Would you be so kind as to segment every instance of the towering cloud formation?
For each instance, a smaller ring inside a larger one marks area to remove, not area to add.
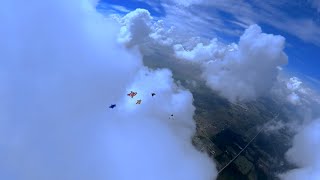
[[[241,100],[251,100],[269,91],[277,77],[277,67],[287,63],[287,57],[283,51],[285,40],[282,36],[276,36],[262,33],[260,26],[254,25],[249,27],[241,37],[239,43],[238,50],[229,53],[220,61],[216,61],[210,64],[205,68],[204,77],[206,78],[208,86],[215,90],[217,90],[231,101]]]
[[[224,48],[220,46],[215,45],[214,40],[210,45],[206,46],[199,44],[191,51],[186,51],[179,45],[175,45],[176,56],[183,59],[195,61],[209,61],[209,63],[203,63],[204,71],[203,76],[207,82],[207,85],[214,90],[218,91],[223,96],[227,98],[231,101],[241,100],[239,101],[252,100],[269,91],[277,77],[278,71],[277,67],[287,63],[287,55],[283,52],[285,40],[283,37],[262,33],[261,28],[256,25],[251,25],[241,37],[238,46],[234,45],[230,45]]]
[[[307,125],[294,137],[293,142],[293,146],[286,154],[288,160],[299,167],[290,171],[284,174],[280,175],[281,179],[286,180],[302,180],[300,179],[316,180],[320,179],[320,156],[319,152],[320,146],[320,118]]]
[[[130,46],[142,43],[143,43],[148,40],[147,39],[151,30],[150,25],[151,27],[151,20],[152,18],[147,10],[143,9],[138,9],[136,10],[131,12],[127,14],[127,15],[120,19],[120,21],[124,26],[121,27],[120,37],[119,38],[120,42],[123,42]]]
[[[162,20],[157,21],[153,21],[153,19],[148,10],[139,8],[129,13],[123,17],[117,18],[118,22],[122,25],[121,30],[119,36],[119,41],[126,44],[129,47],[136,45],[142,46],[149,42],[158,43],[161,45],[171,45],[172,39],[167,36],[172,30],[172,29],[165,30],[164,25]]]
[[[115,41],[119,30],[115,23],[105,19],[94,9],[91,2],[84,0],[50,0],[44,3],[40,0],[31,1],[5,0],[0,8],[0,21],[2,25],[0,32],[0,85],[0,179],[15,179],[20,180],[46,179],[50,180],[63,179],[110,179],[114,180],[149,179],[183,179],[187,180],[199,179],[208,180],[216,177],[215,165],[207,156],[195,150],[191,143],[191,138],[196,129],[192,118],[194,110],[191,93],[176,86],[173,82],[171,72],[167,70],[152,71],[144,68],[139,54],[130,52]],[[136,106],[135,99],[127,98],[126,93],[131,90],[139,91],[137,97],[142,99],[142,104]],[[117,104],[115,109],[107,108],[112,102]],[[174,121],[168,118],[172,113],[176,116]],[[152,99],[150,93],[155,91],[157,95]]]

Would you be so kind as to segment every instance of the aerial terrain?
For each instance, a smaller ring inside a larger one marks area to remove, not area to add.
[[[320,0],[265,0],[144,0],[121,1],[115,0],[35,0],[31,1],[5,0],[0,5],[0,100],[0,179],[9,180],[211,180],[320,180]]]

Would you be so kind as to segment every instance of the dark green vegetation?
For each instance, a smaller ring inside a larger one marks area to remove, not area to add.
[[[282,112],[283,104],[268,97],[262,97],[253,102],[237,104],[230,103],[229,101],[219,96],[219,94],[209,89],[201,79],[201,68],[198,64],[185,63],[168,56],[160,54],[154,55],[144,57],[144,64],[152,69],[161,68],[169,68],[173,72],[173,76],[176,82],[191,91],[194,98],[194,106],[196,107],[195,116],[197,127],[197,132],[193,139],[193,143],[200,151],[204,151],[208,153],[210,157],[214,159],[217,165],[217,170],[221,169],[236,156],[267,122],[272,121],[277,114],[280,114],[276,121],[280,120],[285,121],[289,118]],[[270,133],[263,131],[232,163],[219,174],[218,180],[231,179],[241,180],[252,179],[257,179],[261,180],[268,179],[277,179],[277,174],[289,168],[289,166],[284,159],[284,155],[290,146],[290,142],[292,134],[285,129],[279,131]]]

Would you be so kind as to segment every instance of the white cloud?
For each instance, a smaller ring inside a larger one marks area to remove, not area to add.
[[[164,3],[163,6],[166,11],[166,16],[162,19],[171,26],[175,26],[177,31],[179,32],[179,36],[183,38],[188,38],[196,36],[207,37],[211,39],[215,36],[214,32],[223,32],[226,34],[230,33],[234,35],[235,33],[234,29],[231,31],[229,27],[227,28],[224,26],[224,22],[222,18],[218,16],[218,12],[214,11],[210,11],[210,15],[208,12],[201,9],[190,7],[189,8],[185,7],[177,6],[173,4],[168,4]]]
[[[218,91],[223,96],[227,98],[231,101],[235,101],[240,100],[240,101],[251,100],[268,92],[275,82],[278,72],[277,67],[287,63],[287,56],[283,51],[285,40],[283,37],[269,34],[265,34],[261,32],[261,27],[254,25],[249,27],[241,37],[239,42],[238,49],[229,51],[223,56],[221,60],[216,60],[209,63],[205,64],[203,77],[205,78],[208,86],[214,90]]]
[[[159,20],[153,24],[152,29],[152,33],[149,35],[155,42],[161,44],[159,45],[171,46],[174,41],[173,40],[171,37],[173,36],[172,31],[173,33],[174,27],[172,26],[167,30],[165,27],[164,22],[163,20]]]
[[[119,150],[113,153],[125,154],[119,161],[118,156],[108,158],[114,163],[112,168],[117,169],[125,164],[132,165],[133,169],[127,169],[122,177],[132,176],[141,178],[150,177],[155,174],[154,169],[161,169],[165,167],[172,169],[178,165],[160,160],[164,157],[177,156],[166,150],[161,152],[154,150],[162,147],[147,136],[153,132],[153,139],[161,139],[169,144],[175,144],[170,146],[178,151],[184,147],[189,147],[188,141],[195,130],[191,115],[186,112],[193,112],[195,107],[189,106],[192,98],[188,92],[181,90],[173,84],[170,72],[165,70],[153,72],[143,68],[134,78],[131,85],[127,86],[127,92],[135,88],[139,92],[137,99],[144,99],[141,106],[137,106],[125,96],[117,103],[126,105],[117,109],[125,115],[115,113],[122,121],[127,114],[133,119],[139,119],[139,123],[147,129],[136,135],[137,127],[131,126],[125,127],[126,134],[122,136],[124,128],[112,122],[108,124],[109,141],[114,148],[106,148],[105,152]],[[209,86],[231,101],[241,101],[252,100],[269,92],[277,80],[278,74],[281,70],[281,66],[287,63],[287,57],[283,51],[285,41],[284,37],[262,33],[261,29],[257,24],[249,27],[241,37],[239,43],[226,46],[216,40],[205,43],[196,39],[186,46],[186,42],[172,46],[176,57],[203,65],[204,69],[203,77],[207,80]],[[150,41],[158,43],[163,39],[164,45],[169,46],[173,43],[173,38],[166,42],[168,36],[165,24],[166,20],[157,22],[144,10],[137,10],[131,13],[130,20],[122,19],[122,26],[126,27],[127,41],[132,46],[137,45],[142,46]],[[278,82],[281,86],[279,96],[298,107],[297,114],[305,117],[304,123],[313,117],[318,106],[314,106],[316,98],[311,90],[303,86],[300,79],[294,77]],[[193,154],[191,159],[182,158],[180,153],[176,159],[190,161],[196,157],[204,158],[200,166],[204,171],[194,176],[187,175],[192,179],[200,179],[215,176],[215,172],[209,173],[212,165],[206,158],[191,148],[185,154]],[[306,170],[318,178],[313,164],[299,164],[299,160],[295,160],[290,150],[288,154],[288,160],[301,167],[280,176],[289,179],[295,176],[300,177]],[[298,122],[286,123],[281,121],[266,124],[265,132],[271,132],[286,128],[293,129],[297,127]],[[156,153],[153,155],[159,158],[159,164],[146,167],[142,164],[149,164],[153,159],[142,158],[133,159],[128,151],[140,154],[144,154],[151,151]],[[165,119],[173,111],[179,124],[173,124],[177,122],[167,121],[163,123],[158,122],[156,118]],[[131,144],[140,144],[139,140],[150,141],[150,146],[142,150],[138,147]],[[148,94],[155,90],[162,93],[157,93],[157,97],[161,94],[164,98],[156,102]],[[128,135],[139,141],[126,144],[120,143],[126,140]],[[168,131],[167,137],[159,136],[155,133],[159,130]],[[161,178],[168,179],[172,177],[165,170]],[[156,81],[162,86],[153,87],[149,85]],[[139,32],[141,27],[147,30],[140,34],[131,32]],[[177,143],[174,137],[185,139]],[[159,108],[158,104],[163,104],[157,112],[151,109]],[[153,122],[159,123],[155,128],[153,123],[149,123],[151,118]],[[118,141],[113,141],[111,137],[119,137]],[[292,150],[299,146],[295,141]],[[113,172],[112,178],[121,173]],[[195,169],[189,163],[187,169]],[[307,145],[305,151],[311,151]],[[144,174],[144,169],[151,173]],[[136,164],[137,160],[142,163]],[[180,168],[174,171],[179,172]],[[186,113],[185,117],[182,112]],[[143,24],[138,26],[135,24]],[[180,118],[184,120],[180,122]]]
[[[181,39],[180,33],[177,37],[174,27],[168,27],[167,19],[155,21],[147,10],[138,9],[122,17],[118,17],[118,20],[122,26],[123,32],[119,37],[131,47],[137,45],[139,46],[144,55],[149,55],[155,51],[153,50],[170,53],[173,51],[178,59],[183,59],[192,62],[203,63],[203,66],[213,67],[218,69],[205,72],[213,72],[211,74],[230,74],[230,64],[234,65],[238,62],[240,69],[248,75],[258,70],[254,68],[253,71],[249,71],[245,68],[249,68],[255,62],[258,68],[261,64],[260,61],[247,61],[247,59],[259,59],[254,57],[243,48],[240,50],[238,45],[233,43],[227,46],[215,39],[209,41],[205,38],[187,38]],[[249,89],[243,90],[249,92],[242,92],[231,90],[227,85],[220,89],[213,89],[219,91],[232,101],[239,100],[251,100],[267,92],[272,86],[272,80],[267,81],[269,85],[262,83],[267,86],[258,87],[258,79],[254,82],[249,80],[245,75],[243,77],[238,75],[233,75],[239,79],[232,79],[239,84],[238,88],[242,86]],[[288,88],[280,90],[286,95],[283,98],[296,105],[300,105],[305,104],[306,98],[302,97],[307,95],[308,89],[300,87],[301,81],[293,76],[294,78],[285,85]],[[279,64],[274,68],[275,64],[272,67],[264,66],[269,68],[269,72],[273,71],[272,76],[274,80],[278,73],[281,69],[281,65],[285,64],[286,58],[279,54]],[[267,35],[261,32],[261,38],[257,38],[256,42],[263,42],[265,37],[275,37],[269,39],[279,39],[278,36]],[[260,53],[269,52],[274,48],[265,47],[267,48],[251,48]],[[259,74],[264,78],[266,74],[259,73],[263,70],[259,70],[258,74]],[[273,58],[270,52],[269,57],[265,57],[265,59]],[[181,43],[171,47],[171,45],[178,42]],[[241,54],[238,59],[235,54]],[[216,64],[218,64],[222,70],[221,72]],[[267,42],[264,46],[270,46]],[[238,81],[241,77],[244,81]],[[245,83],[250,84],[251,85],[247,87]],[[271,62],[268,60],[262,60],[266,62]],[[210,77],[205,74],[205,78]],[[221,87],[225,83],[220,83]],[[238,60],[229,60],[233,58]],[[248,62],[252,63],[250,66]],[[256,86],[258,90],[254,89]],[[142,30],[139,29],[143,26]],[[185,37],[185,34],[181,36]],[[244,40],[248,42],[250,40]],[[278,48],[282,50],[280,46]],[[256,78],[256,76],[251,77]]]
[[[199,4],[203,2],[203,0],[173,0],[173,2],[179,5],[186,6],[194,5],[195,4]]]
[[[319,100],[319,96],[317,92],[310,88],[305,84],[302,81],[302,80],[297,77],[294,76],[289,78],[280,76],[278,79],[277,85],[272,89],[273,93],[277,95],[280,99],[286,96],[286,100],[290,103],[294,105],[298,105],[298,106],[306,108],[309,107],[315,107],[319,105],[320,105]]]
[[[142,47],[147,44],[153,43],[154,45],[163,46],[170,46],[174,41],[168,36],[173,32],[173,27],[166,29],[162,20],[154,21],[153,17],[150,14],[148,10],[142,9],[137,9],[132,11],[124,16],[125,17],[120,17],[116,18],[121,25],[121,30],[119,36],[119,41],[126,44],[128,47],[132,47],[136,45]]]
[[[142,69],[135,78],[133,82],[127,89],[128,91],[133,89],[138,91],[137,97],[133,100],[125,96],[120,102],[126,106],[119,107],[119,119],[127,123],[125,127],[122,126],[123,123],[113,122],[108,123],[107,132],[113,134],[106,136],[111,144],[106,144],[106,152],[112,151],[111,155],[118,154],[120,155],[108,157],[111,162],[115,162],[110,169],[114,168],[122,171],[118,173],[116,170],[108,179],[115,179],[117,175],[122,174],[127,179],[134,177],[138,179],[210,179],[215,178],[215,171],[212,162],[205,156],[194,149],[191,144],[190,140],[195,131],[195,125],[192,116],[195,108],[192,105],[192,96],[190,92],[182,90],[174,85],[171,72],[167,70],[159,70],[154,72],[146,69]],[[142,103],[139,107],[135,103],[135,99],[143,99]],[[174,114],[176,120],[169,119],[170,114]],[[150,92],[156,92],[156,97],[151,97]],[[127,164],[128,168],[123,169],[123,164]],[[127,141],[128,137],[135,141]],[[186,170],[192,172],[186,174]],[[117,137],[115,141],[113,137]],[[130,116],[130,119],[125,118]]]
[[[298,127],[302,123],[307,123],[320,116],[319,110],[320,106],[319,96],[318,92],[311,88],[307,86],[307,83],[303,83],[302,80],[294,76],[292,77],[288,76],[285,72],[281,72],[278,76],[277,81],[271,91],[270,97],[277,102],[282,104],[282,112],[287,116],[290,121],[285,122],[287,127],[295,132],[302,128]]]
[[[293,138],[293,144],[292,148],[287,151],[286,156],[289,162],[295,164],[298,168],[289,171],[285,173],[280,175],[281,180],[299,180],[303,179],[316,180],[320,179],[320,156],[319,152],[320,146],[320,118],[303,127],[302,130]]]
[[[320,26],[319,24],[311,19],[288,19],[282,21],[274,22],[270,21],[274,27],[278,28],[295,36],[306,42],[312,43],[318,46],[320,46],[320,31],[319,33]]]
[[[235,0],[216,0],[212,1],[208,0],[195,0],[183,1],[177,0],[173,1],[179,6],[168,5],[170,1],[163,0],[163,5],[167,13],[167,18],[181,25],[182,30],[188,29],[194,31],[199,35],[208,32],[212,34],[212,32],[217,32],[233,36],[237,36],[239,31],[240,30],[253,24],[267,24],[292,35],[306,42],[312,43],[319,46],[320,44],[320,32],[317,30],[320,28],[320,24],[311,16],[293,16],[282,10],[284,6],[294,9],[299,9],[303,8],[301,2],[291,1],[256,1],[252,2]],[[310,0],[312,6],[319,10],[319,0]],[[223,12],[231,16],[228,18],[223,17],[219,12]],[[230,30],[230,23],[232,26],[232,30]]]
[[[256,26],[250,26],[241,37],[239,43],[239,50],[230,52],[220,61],[216,61],[208,65],[205,70],[204,75],[207,81],[208,86],[215,90],[218,90],[220,93],[231,101],[242,100],[251,100],[267,92],[272,86],[278,72],[276,67],[286,64],[287,58],[283,51],[284,45],[284,38],[280,36],[276,36],[262,33],[260,27]]]
[[[119,37],[119,41],[126,44],[128,46],[132,46],[138,44],[144,43],[147,39],[148,38],[150,33],[151,33],[151,22],[152,18],[147,10],[143,9],[136,9],[136,10],[129,13],[122,18],[121,17],[120,23],[124,25],[121,28]]]
[[[203,43],[198,43],[193,49],[189,51],[184,49],[183,45],[182,44],[178,44],[174,45],[175,56],[180,59],[197,62],[207,61],[215,59],[222,59],[228,49],[223,46],[219,45],[217,39],[212,39],[208,45],[204,45]]]
[[[124,13],[129,13],[130,11],[130,10],[123,6],[115,5],[109,5],[111,8],[119,12]]]
[[[128,50],[117,42],[116,36],[119,30],[117,24],[105,18],[95,11],[91,4],[84,0],[80,1],[50,0],[43,4],[41,0],[24,2],[3,1],[0,7],[0,20],[3,26],[0,30],[0,49],[1,55],[0,64],[0,150],[0,179],[78,179],[111,179],[115,180],[148,179],[186,179],[210,180],[216,177],[215,165],[206,155],[199,152],[191,145],[191,137],[195,131],[195,125],[192,118],[194,110],[191,93],[176,86],[173,82],[171,71],[165,70],[152,71],[145,68],[139,54]],[[149,20],[148,13],[143,12],[140,19],[127,27],[130,31],[127,42],[133,42],[140,37],[140,29],[133,29]],[[132,99],[125,95],[130,90],[138,91],[137,97]],[[172,112],[176,116],[174,121],[167,119]],[[107,108],[112,102],[117,104],[115,109]],[[142,104],[135,105],[137,98],[142,98]],[[157,93],[156,98],[149,95],[153,90]],[[146,31],[141,36],[148,33],[148,27],[144,27]]]
[[[305,89],[301,87],[302,82],[299,78],[295,77],[291,77],[286,84],[286,89],[287,87],[288,91],[287,93],[289,93],[287,96],[287,100],[294,105],[298,105],[301,104],[301,100],[300,96],[307,93],[306,92]]]
[[[300,97],[295,93],[293,92],[287,96],[287,100],[291,103],[295,105],[299,104],[300,102]]]
[[[163,9],[161,3],[161,1],[159,0],[136,0],[147,4],[152,8],[152,10],[158,13],[162,13]]]
[[[302,83],[302,82],[299,78],[295,77],[291,77],[289,80],[289,82],[287,82],[287,88],[292,91],[296,91],[296,90],[300,89],[300,87]]]

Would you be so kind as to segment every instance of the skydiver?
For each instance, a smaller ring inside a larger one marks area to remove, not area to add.
[[[134,92],[132,91],[128,94],[126,94],[132,98],[137,95],[137,92]]]
[[[136,104],[141,104],[141,101],[143,100],[137,100]]]
[[[116,107],[116,104],[113,104],[108,107],[112,109]]]

